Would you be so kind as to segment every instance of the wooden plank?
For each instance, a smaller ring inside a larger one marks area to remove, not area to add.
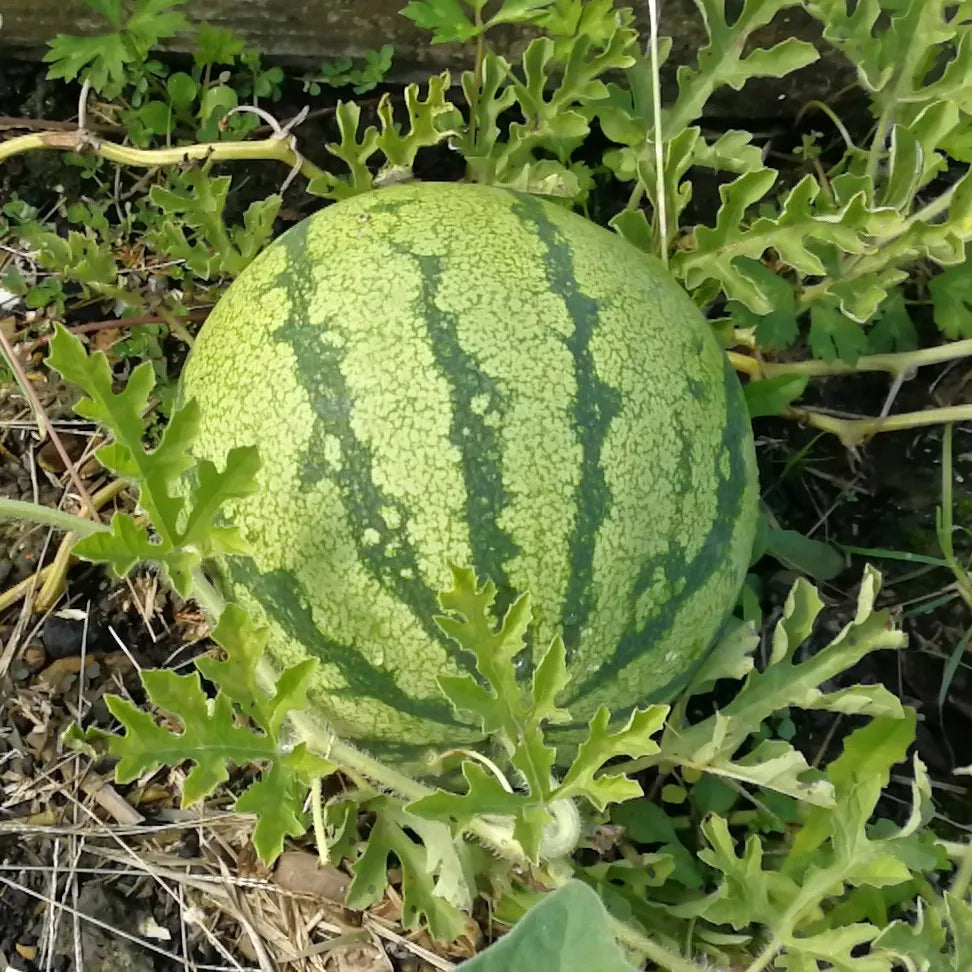
[[[418,80],[447,68],[455,73],[471,65],[472,46],[429,44],[429,32],[417,28],[399,13],[407,0],[193,0],[183,8],[192,20],[231,30],[265,54],[304,67],[334,56],[356,56],[391,42],[396,50],[390,81]],[[802,10],[788,10],[754,37],[767,47],[790,35],[816,41],[825,54],[820,62],[782,80],[757,80],[747,85],[742,96],[730,91],[719,92],[709,107],[716,115],[738,115],[745,119],[764,117],[793,115],[803,100],[822,99],[853,82],[853,67],[821,44],[818,26]],[[0,47],[22,56],[36,57],[43,53],[46,42],[58,33],[97,33],[106,30],[106,22],[77,0],[2,0]],[[680,64],[693,63],[705,36],[694,0],[664,0],[661,33],[675,38],[667,72]],[[508,56],[517,57],[528,39],[521,31],[505,28],[490,33],[491,41]],[[648,7],[646,0],[628,0],[637,11],[638,24],[647,39]],[[192,50],[191,38],[186,37],[167,45],[171,50]]]

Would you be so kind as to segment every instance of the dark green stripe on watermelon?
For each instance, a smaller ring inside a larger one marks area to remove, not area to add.
[[[439,629],[433,619],[439,610],[435,592],[409,579],[420,576],[418,560],[406,530],[407,511],[374,483],[371,450],[357,438],[351,423],[351,399],[342,370],[342,352],[322,340],[328,322],[313,319],[308,294],[292,273],[284,272],[275,283],[286,291],[290,305],[290,319],[272,333],[274,340],[293,349],[296,375],[317,417],[304,461],[304,481],[307,486],[325,474],[337,484],[350,522],[354,525],[353,537],[359,560],[382,588],[409,607],[429,638],[442,644],[450,656],[462,662],[460,648]],[[307,222],[303,222],[281,237],[294,263],[299,262],[307,245]],[[327,434],[338,439],[342,462],[338,470],[322,468]],[[391,507],[399,513],[399,525],[391,527],[381,513]],[[370,528],[381,538],[376,545],[365,544],[363,535]]]
[[[496,382],[482,371],[475,359],[464,350],[459,340],[455,316],[438,308],[436,297],[442,274],[442,259],[436,256],[419,256],[404,250],[398,251],[417,260],[421,272],[422,290],[417,306],[418,313],[424,317],[429,335],[429,343],[441,377],[448,382],[451,405],[450,441],[459,449],[465,488],[465,516],[473,559],[480,577],[491,579],[499,590],[496,608],[501,613],[512,599],[505,566],[520,550],[500,524],[500,517],[509,500],[503,485],[501,440],[498,429],[486,424],[485,413],[477,414],[472,405],[473,399],[483,395],[488,396],[488,411],[502,411],[503,405]]]
[[[597,535],[610,510],[612,498],[601,463],[601,452],[612,420],[620,413],[622,402],[619,391],[599,379],[590,345],[598,324],[598,302],[580,291],[574,270],[571,249],[536,197],[519,194],[512,211],[533,227],[545,250],[543,259],[551,292],[561,299],[574,325],[573,333],[565,342],[574,359],[576,390],[573,422],[583,450],[580,476],[575,495],[575,517],[569,542],[569,579],[565,596],[562,634],[569,662],[594,607],[595,589],[592,579],[594,549]]]
[[[646,563],[639,574],[640,583],[632,593],[633,604],[646,589],[656,569],[663,568],[670,583],[684,578],[685,584],[678,597],[663,602],[641,628],[631,628],[622,637],[612,655],[604,660],[596,671],[579,684],[570,686],[567,706],[582,699],[616,678],[627,665],[651,650],[651,645],[660,641],[673,624],[678,613],[724,564],[739,518],[744,515],[749,499],[745,485],[749,477],[743,446],[748,429],[748,416],[727,357],[725,361],[726,414],[722,435],[722,447],[730,457],[729,473],[724,476],[719,472],[720,452],[714,455],[714,476],[718,479],[717,496],[717,516],[700,548],[690,561],[676,544],[666,555],[657,557]],[[668,698],[678,683],[686,681],[694,668],[691,668],[672,682],[654,687],[649,698],[639,704],[659,698]],[[623,716],[632,710],[632,706],[616,715]]]
[[[260,605],[272,605],[272,609],[265,608],[287,636],[302,645],[310,656],[337,668],[346,683],[345,687],[329,689],[332,695],[345,698],[359,699],[366,704],[369,699],[376,699],[402,713],[422,719],[452,724],[456,721],[452,708],[444,697],[423,699],[406,694],[398,685],[390,671],[372,664],[354,647],[336,642],[324,636],[315,623],[303,584],[292,571],[274,570],[262,573],[250,558],[232,557],[227,559],[228,578],[232,584],[244,587]]]

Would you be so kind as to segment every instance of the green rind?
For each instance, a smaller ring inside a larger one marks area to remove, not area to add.
[[[311,696],[339,732],[379,750],[384,742],[411,747],[474,740],[476,730],[456,723],[436,685],[436,675],[461,672],[470,662],[431,624],[436,592],[448,584],[448,563],[471,564],[500,585],[502,598],[530,589],[539,615],[530,636],[534,654],[556,633],[565,634],[573,679],[568,704],[580,722],[604,701],[617,711],[672,692],[721,627],[742,582],[756,526],[756,476],[752,439],[738,383],[697,309],[661,267],[614,235],[550,203],[483,186],[425,184],[387,188],[331,206],[286,233],[240,276],[213,312],[186,365],[182,393],[198,399],[203,417],[199,454],[219,462],[233,445],[256,444],[263,458],[259,495],[230,509],[255,553],[225,564],[227,588],[270,627],[272,654],[281,665],[315,654],[322,662]]]

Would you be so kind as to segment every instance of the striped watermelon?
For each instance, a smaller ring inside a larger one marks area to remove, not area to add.
[[[660,265],[608,231],[548,202],[500,189],[463,184],[411,184],[360,195],[327,208],[290,229],[243,272],[215,308],[191,352],[181,390],[202,406],[197,454],[220,464],[232,446],[256,444],[263,460],[258,494],[229,508],[252,548],[252,557],[228,557],[218,570],[225,591],[270,628],[272,659],[283,666],[312,655],[320,661],[311,699],[337,732],[376,752],[470,741],[478,734],[458,720],[435,683],[437,676],[469,669],[471,661],[435,627],[436,592],[450,585],[449,563],[472,567],[498,584],[500,607],[513,592],[531,591],[535,605],[534,651],[562,632],[572,677],[564,702],[579,722],[605,702],[616,712],[671,695],[724,623],[742,582],[755,532],[757,488],[752,435],[738,382],[699,311]]]

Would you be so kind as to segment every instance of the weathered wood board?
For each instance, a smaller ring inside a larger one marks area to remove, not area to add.
[[[399,13],[407,0],[192,0],[184,9],[193,21],[202,21],[232,30],[267,55],[312,65],[328,57],[361,54],[391,42],[396,51],[391,80],[414,80],[446,68],[456,71],[470,65],[471,49],[456,45],[431,45],[426,31],[417,28]],[[813,98],[826,99],[828,94],[845,87],[853,77],[853,68],[834,54],[826,53],[820,62],[783,80],[753,81],[740,94],[723,91],[709,108],[719,114],[738,115],[744,118],[793,115],[801,102]],[[37,57],[43,52],[46,41],[59,33],[96,33],[106,30],[106,23],[78,0],[0,0],[0,52]],[[692,62],[706,35],[693,0],[662,0],[662,33],[675,38],[669,67]],[[766,47],[790,35],[819,42],[819,30],[812,20],[798,9],[785,11],[756,37]],[[515,56],[526,42],[523,34],[511,29],[493,38],[506,53]],[[647,38],[648,6],[646,0],[628,0],[636,14]],[[170,47],[187,49],[186,41]]]

